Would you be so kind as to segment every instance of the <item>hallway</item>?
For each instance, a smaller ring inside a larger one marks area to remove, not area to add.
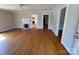
[[[19,55],[67,55],[68,54],[66,50],[65,52],[65,50],[61,44],[60,41],[58,41],[56,40],[60,38],[57,38],[53,35],[55,34],[51,34],[53,33],[49,30],[45,30],[44,28],[44,30],[30,29],[26,30],[18,29],[13,29],[2,33],[0,33],[0,37],[1,36],[5,38],[5,39],[1,41],[1,37],[0,38],[0,54],[9,54],[16,55],[14,54]]]

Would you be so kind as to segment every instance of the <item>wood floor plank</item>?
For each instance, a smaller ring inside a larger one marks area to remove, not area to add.
[[[63,47],[60,42],[61,41],[56,41],[61,39],[58,37],[58,38],[54,36],[54,34],[49,30],[47,30],[43,29],[45,30],[40,29],[42,30],[34,29],[23,30],[21,29],[13,29],[5,32],[0,33],[1,36],[4,37],[5,37],[5,39],[1,41],[0,42],[0,54],[5,54],[9,55],[7,54],[14,55],[60,55],[58,54],[65,55],[66,54],[67,56],[68,53]],[[0,41],[2,39],[0,36]]]

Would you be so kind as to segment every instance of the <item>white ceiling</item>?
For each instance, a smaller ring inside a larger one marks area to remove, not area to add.
[[[49,11],[53,9],[57,4],[26,4],[22,5],[25,7],[21,10],[32,11]],[[0,4],[0,9],[13,11],[20,10],[22,9],[16,9],[18,8],[18,4]]]

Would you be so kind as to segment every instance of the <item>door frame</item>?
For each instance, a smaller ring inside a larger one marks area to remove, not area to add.
[[[48,20],[48,30],[49,28],[50,17],[50,13],[42,13],[42,23],[43,21],[42,27],[44,23],[43,20],[43,15],[49,15]]]
[[[59,33],[59,29],[60,31],[59,25],[60,27],[60,23],[61,19],[60,21],[61,14],[61,10],[65,8],[66,8],[64,19],[64,22],[63,27],[64,29],[65,20],[67,10],[67,6],[65,5],[63,5],[63,6],[59,8],[59,15],[58,19],[59,17],[58,26],[58,35]],[[63,36],[63,31],[64,31],[63,29],[62,34]]]
[[[37,24],[36,28],[38,28],[38,14],[31,14],[31,29],[32,27],[32,15],[37,15]]]

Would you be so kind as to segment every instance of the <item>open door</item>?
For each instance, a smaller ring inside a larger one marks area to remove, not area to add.
[[[72,54],[75,55],[79,55],[79,25],[78,23],[76,34],[75,32],[74,38],[73,47]]]
[[[73,44],[74,40],[74,36],[76,29],[78,22],[77,24],[79,17],[79,5],[67,5],[66,13],[64,25],[62,37],[61,42],[66,49],[70,54],[72,54]]]

